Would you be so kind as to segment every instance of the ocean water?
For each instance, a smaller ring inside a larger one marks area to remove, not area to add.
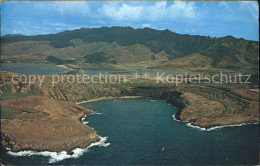
[[[181,165],[186,164],[195,165],[207,164],[205,165],[228,164],[232,165],[243,164],[254,165],[259,163],[259,125],[248,125],[237,127],[227,127],[209,131],[205,131],[187,126],[187,123],[175,121],[172,116],[176,113],[177,109],[164,101],[154,100],[147,98],[132,98],[130,99],[111,99],[82,104],[82,105],[95,110],[98,114],[89,115],[83,118],[83,122],[94,128],[101,137],[103,142],[97,143],[86,149],[76,149],[74,155],[52,154],[47,153],[39,155],[28,154],[24,156],[16,154],[8,155],[6,150],[2,149],[2,160],[7,163],[12,164],[47,164],[51,162],[51,164],[100,165],[120,165],[124,164],[153,165]]]
[[[1,63],[1,70],[4,70],[18,73],[27,74],[52,74],[63,73],[67,71],[68,71],[68,69],[59,67],[55,65],[51,64],[35,64],[13,63]]]

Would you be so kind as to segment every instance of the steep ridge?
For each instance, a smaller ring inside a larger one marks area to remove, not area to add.
[[[258,68],[258,61],[259,43],[256,41],[249,41],[241,38],[239,39],[229,36],[219,38],[194,35],[184,35],[175,33],[168,30],[157,30],[148,28],[140,29],[134,29],[130,27],[103,27],[99,28],[83,28],[75,30],[62,32],[55,34],[33,36],[13,35],[6,35],[1,37],[2,49],[2,60],[14,61],[20,59],[28,61],[54,62],[47,58],[52,56],[61,60],[71,60],[62,63],[96,63],[119,64],[129,64],[139,62],[154,61],[156,65],[157,60],[175,61],[176,58],[180,58],[194,53],[203,55],[213,59],[212,67],[219,67],[226,68],[242,66],[253,68]],[[163,58],[156,56],[160,53],[164,52]]]
[[[46,76],[46,79],[42,86],[30,86],[27,84],[10,84],[11,72],[2,72],[2,76],[1,76],[3,99],[8,98],[11,94],[12,98],[23,98],[24,94],[31,95],[40,95],[54,100],[65,101],[80,102],[98,98],[109,97],[134,96],[142,96],[165,100],[179,108],[179,113],[175,116],[181,120],[194,121],[194,124],[207,128],[221,125],[254,122],[259,122],[259,96],[258,83],[250,85],[237,85],[233,84],[222,86],[211,84],[187,84],[183,83],[178,86],[174,86],[170,84],[159,84],[154,80],[133,79],[132,75],[127,76],[128,82],[121,84],[97,84],[93,83],[87,84],[74,84],[64,83],[51,86],[50,77]]]

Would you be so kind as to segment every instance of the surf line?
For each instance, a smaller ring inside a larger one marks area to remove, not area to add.
[[[48,162],[51,163],[53,163],[64,160],[64,159],[73,158],[78,158],[83,155],[83,154],[89,150],[89,148],[93,147],[94,146],[106,147],[110,145],[110,143],[106,143],[108,137],[103,137],[99,136],[100,140],[99,142],[91,143],[88,147],[84,148],[76,148],[71,151],[73,152],[71,155],[69,154],[65,151],[58,152],[44,151],[40,151],[40,152],[28,150],[24,151],[16,152],[12,152],[10,148],[6,148],[7,152],[8,150],[7,154],[14,156],[30,156],[34,155],[50,157]]]
[[[193,125],[193,123],[189,121],[183,121],[176,119],[175,114],[173,116],[173,120],[178,121],[176,122],[180,122],[187,123],[186,126],[198,129],[202,131],[210,131],[223,128],[228,127],[237,127],[247,125],[254,124],[258,124],[259,122],[252,123],[248,123],[234,124],[229,125],[217,126],[210,128],[198,127],[200,126]]]
[[[92,143],[88,146],[85,148],[76,148],[71,151],[72,153],[73,154],[68,154],[68,152],[64,151],[59,152],[45,151],[36,151],[28,150],[17,152],[12,152],[10,148],[6,148],[7,152],[7,154],[14,156],[30,156],[34,155],[41,156],[49,157],[48,163],[55,163],[61,161],[65,159],[72,158],[78,158],[84,154],[86,152],[92,147],[95,146],[106,147],[110,145],[111,144],[106,142],[108,138],[109,137],[103,137],[99,136],[100,140],[100,141]],[[81,120],[83,124],[87,124],[88,122],[83,121],[86,119],[87,115],[91,115],[89,114],[85,114],[81,119]],[[93,114],[102,114],[97,112],[96,112],[94,113],[90,113]]]

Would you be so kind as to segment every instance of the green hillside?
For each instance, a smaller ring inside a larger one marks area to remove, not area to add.
[[[258,56],[259,48],[259,42],[242,39],[238,39],[231,36],[216,38],[195,35],[184,35],[175,33],[168,30],[157,30],[148,28],[140,29],[134,29],[130,27],[103,27],[101,28],[83,28],[75,30],[62,32],[55,34],[33,36],[13,35],[6,35],[1,38],[1,52],[3,61],[11,61],[15,62],[19,61],[34,62],[70,63],[79,64],[79,63],[102,64],[136,64],[142,62],[146,62],[152,65],[153,68],[169,69],[178,68],[214,68],[218,67],[225,68],[235,68],[239,67],[254,68],[259,68],[258,65],[259,60]]]

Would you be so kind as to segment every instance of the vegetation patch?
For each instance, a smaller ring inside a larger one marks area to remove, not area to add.
[[[47,117],[51,114],[48,114],[48,113],[33,109],[34,108],[23,108],[21,109],[16,107],[2,106],[1,109],[1,118],[4,119],[38,119]]]

